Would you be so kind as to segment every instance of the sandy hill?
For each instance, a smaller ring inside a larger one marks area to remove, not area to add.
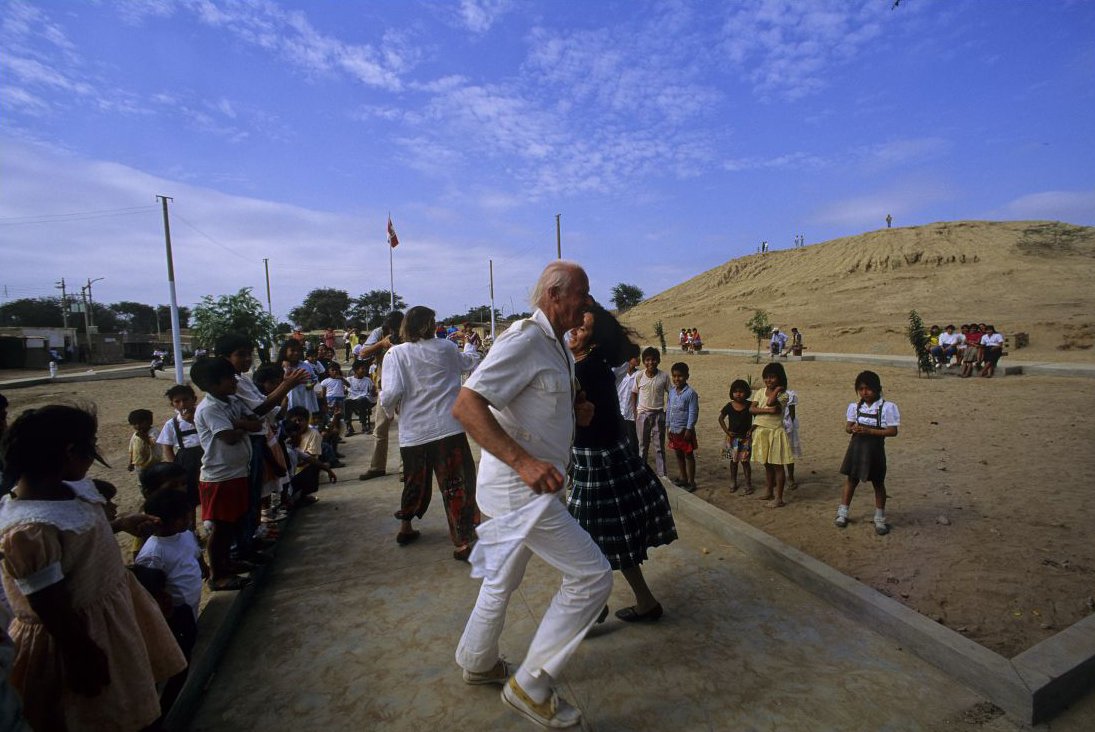
[[[752,255],[732,260],[652,297],[626,313],[623,320],[653,342],[653,324],[661,319],[671,347],[682,327],[698,327],[707,346],[715,348],[751,348],[756,342],[744,325],[758,308],[766,311],[772,324],[788,331],[794,325],[804,333],[807,347],[817,351],[908,354],[910,350],[904,332],[910,310],[917,309],[926,324],[990,322],[1007,335],[1022,331],[1030,334],[1030,347],[1011,353],[1016,360],[1095,361],[1095,228],[1043,221],[1009,222],[959,221],[881,230],[799,248]]]

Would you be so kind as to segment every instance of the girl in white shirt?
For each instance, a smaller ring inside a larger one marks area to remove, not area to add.
[[[885,438],[897,436],[900,417],[896,404],[882,399],[882,389],[879,376],[874,371],[863,371],[856,377],[855,388],[860,400],[849,404],[846,415],[847,419],[846,432],[852,436],[840,470],[846,477],[841,503],[834,524],[840,528],[847,527],[849,507],[856,487],[860,481],[871,481],[875,492],[875,507],[874,522],[876,534],[883,535],[889,533],[890,528],[885,519],[886,490],[885,483],[887,468],[884,445]]]

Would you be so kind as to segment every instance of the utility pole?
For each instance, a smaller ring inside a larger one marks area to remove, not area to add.
[[[92,290],[92,286],[94,282],[101,281],[106,278],[100,277],[93,279],[89,278],[86,285],[87,297],[87,303],[89,314],[89,321],[91,325],[94,325],[94,319],[92,309],[93,309]]]
[[[492,258],[489,262],[489,283],[490,305],[490,314],[491,336],[492,343],[494,342],[496,334],[495,302],[494,297],[493,266],[493,261]]]
[[[85,327],[85,333],[87,342],[88,360],[89,364],[93,362],[93,351],[94,341],[90,330],[90,326],[87,287],[81,287],[81,294],[84,313]]]
[[[268,304],[268,312],[272,317],[272,310],[271,291],[269,269],[269,258],[263,258],[266,280],[266,288]]]
[[[67,329],[68,327],[68,310],[66,286],[64,278],[63,276],[60,281],[55,284],[55,288],[61,290],[61,306],[63,321],[63,327]]]
[[[168,201],[173,199],[165,196],[157,195],[157,199],[162,202],[163,220],[166,248],[166,254],[170,300],[173,350],[176,384],[184,384],[179,312],[177,302],[170,233],[168,206]]]
[[[560,222],[561,214],[556,214],[556,227],[557,249],[557,259],[561,259],[561,224]]]

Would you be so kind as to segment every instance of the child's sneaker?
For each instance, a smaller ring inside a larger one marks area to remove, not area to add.
[[[464,669],[462,675],[465,683],[473,685],[480,685],[495,684],[502,685],[506,683],[512,671],[510,666],[504,659],[499,658],[495,665],[487,671],[483,672],[475,672]]]
[[[886,523],[884,518],[875,518],[874,523],[876,534],[881,536],[890,533],[890,526]]]
[[[840,506],[838,509],[837,515],[834,521],[834,525],[839,528],[845,528],[848,524],[848,511],[846,507]]]

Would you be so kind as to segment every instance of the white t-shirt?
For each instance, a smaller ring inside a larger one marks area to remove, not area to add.
[[[244,437],[234,444],[215,438],[218,434],[235,429],[232,422],[247,415],[248,411],[242,402],[233,396],[229,396],[227,403],[206,393],[195,412],[195,423],[204,453],[200,475],[200,480],[207,482],[222,482],[236,478],[248,476],[251,457],[251,441]]]
[[[183,448],[200,447],[200,442],[195,424],[186,420],[177,413],[175,418],[167,420],[156,439],[157,444],[170,446],[176,450]],[[173,422],[177,419],[179,430],[182,434],[182,444],[180,447],[178,437]]]
[[[990,335],[983,335],[979,344],[983,347],[1003,346],[1005,340],[1004,335],[998,332],[995,332]]]
[[[614,370],[617,380],[616,384],[621,415],[626,420],[631,421],[635,421],[636,417],[636,411],[631,402],[632,393],[633,393],[636,379],[639,372],[638,370],[630,374],[627,373],[628,365],[624,364]]]
[[[259,407],[266,401],[266,397],[248,375],[236,374],[237,388],[236,396],[247,408],[251,412],[256,414]],[[276,416],[268,412],[262,418],[272,427],[275,423]],[[265,435],[265,428],[261,427],[257,430],[250,433],[256,435]]]
[[[960,333],[948,333],[945,331],[939,335],[939,345],[942,347],[956,346],[962,337]]]
[[[384,372],[384,387],[380,395],[381,405],[389,415],[399,414],[399,439],[401,447],[412,447],[461,433],[465,430],[452,415],[452,410],[461,386],[461,374],[472,370],[479,363],[479,355],[473,344],[467,343],[462,351],[455,343],[446,339],[431,338],[392,346],[385,357]]]
[[[320,386],[324,391],[326,398],[344,398],[346,395],[345,384],[341,378],[329,377],[320,382]]]
[[[897,405],[887,400],[880,399],[871,404],[855,402],[850,403],[846,412],[846,418],[848,422],[856,422],[865,426],[879,428],[897,427],[900,423],[900,415]],[[881,407],[881,423],[878,419],[878,414]]]
[[[367,376],[360,379],[352,375],[347,379],[350,385],[348,398],[357,400],[360,399],[366,399],[374,403],[376,400],[376,390],[374,382]]]
[[[174,535],[165,537],[153,536],[147,540],[134,560],[135,564],[163,571],[167,577],[166,590],[170,595],[175,606],[184,605],[189,606],[197,619],[202,589],[202,580],[199,559],[201,552],[197,539],[191,531],[187,530]]]
[[[664,410],[670,384],[670,376],[667,372],[659,370],[653,377],[647,376],[645,370],[638,370],[636,374],[632,392],[637,395],[637,409],[641,412]]]

